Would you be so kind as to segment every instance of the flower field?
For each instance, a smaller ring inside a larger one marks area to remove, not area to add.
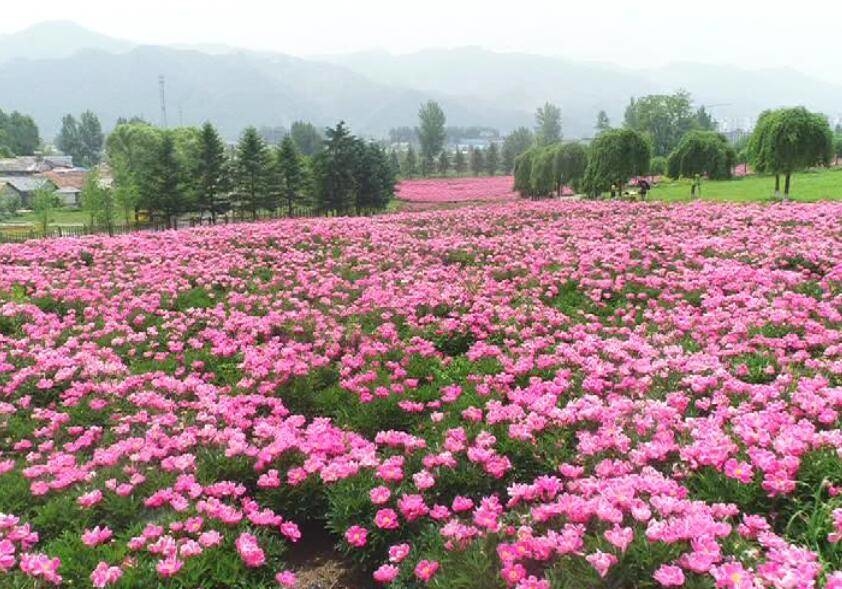
[[[305,588],[289,555],[311,541],[310,530],[327,530],[342,552],[376,587],[453,589],[842,587],[842,205],[744,206],[713,204],[676,205],[555,201],[364,218],[302,220],[0,246],[0,587],[16,589],[43,587]]]
[[[477,177],[405,180],[399,184],[397,192],[397,199],[411,203],[439,204],[482,202],[501,202],[514,200],[520,197],[513,191],[514,179],[510,176],[490,176],[488,177]]]

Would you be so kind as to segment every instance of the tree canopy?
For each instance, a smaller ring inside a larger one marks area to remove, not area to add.
[[[689,131],[681,140],[679,144],[669,157],[667,163],[668,173],[672,178],[685,177],[706,176],[712,179],[726,179],[731,177],[736,158],[735,150],[729,144],[724,135],[711,131]]]
[[[620,191],[630,178],[648,173],[651,157],[651,148],[648,140],[643,134],[633,129],[613,129],[602,134],[593,141],[590,150],[590,155],[582,187],[591,194],[598,194],[607,190],[613,185]]]
[[[654,156],[668,156],[675,148],[686,133],[694,129],[712,128],[713,122],[703,109],[693,112],[691,95],[683,90],[670,95],[661,94],[645,96],[641,98],[632,98],[625,112],[624,126],[648,135],[651,141]]]
[[[419,120],[418,137],[420,143],[422,172],[425,176],[433,171],[437,157],[444,148],[446,139],[446,132],[445,128],[446,118],[442,109],[437,102],[431,100],[420,106],[418,116]]]
[[[763,112],[759,118],[748,147],[749,156],[752,164],[757,172],[785,176],[784,198],[789,197],[792,173],[811,167],[829,164],[833,156],[833,136],[826,117],[817,113],[813,113],[802,107],[795,107]]]
[[[525,127],[520,127],[511,132],[504,140],[501,154],[503,173],[511,173],[514,169],[515,162],[516,158],[532,147],[535,143],[535,137],[532,131]]]
[[[545,146],[560,142],[562,138],[562,132],[561,109],[557,106],[548,102],[537,109],[535,117],[536,123],[536,127],[535,134],[538,145]]]
[[[8,114],[0,109],[0,153],[11,156],[33,155],[40,145],[40,138],[38,128],[31,116],[15,111]]]
[[[86,167],[91,167],[100,163],[105,140],[100,121],[92,111],[84,111],[78,121],[73,115],[68,114],[63,117],[61,130],[56,139],[56,146],[64,153],[71,156],[75,165]]]

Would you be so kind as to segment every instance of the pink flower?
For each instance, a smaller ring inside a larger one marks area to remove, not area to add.
[[[32,577],[41,578],[45,581],[56,585],[60,585],[62,581],[62,577],[57,573],[62,561],[57,558],[50,558],[43,554],[23,554],[20,558],[20,562],[19,567],[24,573]]]
[[[673,587],[682,586],[685,581],[684,573],[680,567],[672,565],[663,565],[654,573],[653,578],[660,583],[661,586],[668,587]]]
[[[634,533],[631,527],[627,527],[621,528],[617,526],[606,531],[604,535],[608,541],[619,549],[624,554],[629,545],[630,545],[634,538]]]
[[[94,547],[109,541],[113,535],[113,533],[109,528],[97,526],[94,528],[85,530],[82,535],[82,542],[87,546]]]
[[[89,508],[99,503],[103,498],[103,494],[101,490],[97,489],[85,494],[84,494],[77,498],[77,502],[80,506],[85,508]]]
[[[390,564],[383,564],[373,572],[373,578],[377,583],[387,584],[393,582],[398,576],[400,571],[398,567]]]
[[[610,567],[618,561],[617,557],[612,554],[599,551],[588,555],[586,557],[587,562],[597,571],[600,577],[604,578],[607,574]]]
[[[415,566],[414,573],[417,579],[428,582],[434,577],[440,566],[437,561],[423,560]]]
[[[276,574],[275,579],[279,586],[290,589],[297,587],[297,577],[292,571],[286,570]]]
[[[366,546],[368,530],[358,525],[354,525],[345,532],[345,538],[349,545],[356,547],[361,547]]]
[[[514,585],[526,578],[526,570],[524,566],[520,564],[506,564],[501,571],[501,575],[505,582],[510,586]]]
[[[168,578],[175,576],[183,566],[184,562],[172,556],[158,562],[156,566],[156,570],[161,577]]]
[[[409,544],[404,543],[402,544],[394,545],[390,547],[388,552],[389,556],[389,561],[393,563],[400,563],[410,554],[411,548]]]
[[[378,528],[391,530],[399,528],[399,522],[397,513],[393,509],[387,508],[385,509],[380,509],[376,514],[374,520],[375,524]]]
[[[100,589],[117,582],[123,576],[123,572],[119,567],[113,566],[109,566],[108,562],[101,561],[90,575],[91,583],[95,588]]]
[[[235,542],[238,553],[247,567],[254,568],[262,566],[266,561],[265,553],[260,547],[256,537],[250,533],[242,532]]]
[[[385,503],[389,500],[391,496],[391,492],[388,487],[383,486],[379,486],[374,488],[369,492],[370,500],[376,505],[381,505]]]
[[[726,476],[739,480],[742,484],[749,484],[753,481],[754,475],[751,464],[744,462],[739,462],[734,459],[730,459],[725,462],[724,469]]]

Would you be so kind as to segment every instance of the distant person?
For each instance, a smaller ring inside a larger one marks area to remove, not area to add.
[[[647,193],[651,190],[651,186],[647,179],[643,178],[639,182],[638,184],[641,200],[645,201]]]
[[[696,197],[701,198],[702,194],[702,186],[701,175],[697,174],[694,177],[693,182],[691,186],[691,197]]]

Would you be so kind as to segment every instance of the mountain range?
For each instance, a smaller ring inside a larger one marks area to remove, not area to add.
[[[506,131],[520,125],[531,126],[535,107],[549,100],[562,106],[565,136],[591,137],[597,112],[604,109],[617,122],[631,97],[683,88],[730,127],[747,127],[763,108],[799,104],[827,113],[835,123],[842,112],[842,87],[788,69],[750,70],[729,66],[682,63],[655,69],[635,70],[612,65],[519,53],[500,53],[476,47],[432,49],[404,55],[375,51],[303,58],[215,45],[148,46],[103,35],[69,22],[47,22],[0,38],[0,109],[32,113],[47,140],[56,135],[62,115],[93,109],[108,130],[119,117],[140,116],[157,124],[160,120],[159,76],[165,76],[168,124],[198,124],[209,119],[231,140],[247,125],[286,126],[300,118],[324,127],[344,118],[356,133],[382,137],[392,126],[415,125],[419,103],[434,98],[444,107],[450,125],[487,125]]]

